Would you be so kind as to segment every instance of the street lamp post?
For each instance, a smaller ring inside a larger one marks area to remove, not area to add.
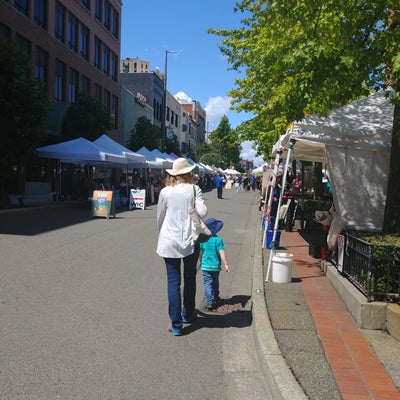
[[[166,148],[166,124],[167,102],[167,70],[168,54],[176,54],[177,52],[173,50],[166,50],[165,53],[165,60],[164,79],[164,83],[163,104],[163,113],[162,120],[161,137],[162,141],[161,146],[161,151],[164,152]]]

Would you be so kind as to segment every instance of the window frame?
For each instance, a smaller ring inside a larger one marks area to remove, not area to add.
[[[36,24],[46,30],[47,30],[48,24],[48,7],[47,0],[34,0],[34,20]]]

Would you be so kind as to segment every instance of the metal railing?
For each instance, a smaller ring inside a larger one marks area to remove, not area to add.
[[[400,248],[388,245],[373,245],[363,240],[348,234],[347,233],[342,274],[350,281],[367,297],[368,301],[377,301],[400,302]]]

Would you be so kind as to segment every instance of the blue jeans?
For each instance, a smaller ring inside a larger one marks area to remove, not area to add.
[[[182,307],[181,284],[181,258],[164,258],[166,266],[167,276],[167,289],[169,306],[168,307],[169,316],[174,329],[182,329],[182,316],[189,318],[191,317],[195,309],[196,281],[196,269],[199,253],[199,246],[196,244],[194,253],[183,258],[183,275],[184,279],[183,292],[183,309]]]
[[[206,303],[211,305],[212,303],[218,299],[219,299],[219,271],[209,271],[203,270],[204,294],[206,301]]]

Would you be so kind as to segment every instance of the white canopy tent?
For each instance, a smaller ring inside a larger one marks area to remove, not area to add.
[[[36,149],[39,157],[60,159],[63,162],[69,162],[93,165],[112,166],[117,166],[119,167],[127,162],[126,157],[111,152],[101,147],[86,139],[81,137],[79,138],[52,145],[40,147]]]
[[[121,156],[127,158],[126,162],[129,166],[133,166],[138,168],[140,167],[144,168],[147,167],[146,160],[145,156],[138,153],[134,152],[115,141],[105,134],[102,135],[92,143],[104,149],[106,149],[110,152]]]
[[[308,115],[302,121],[294,123],[278,141],[272,150],[274,155],[279,151],[286,152],[289,140],[295,140],[292,152],[293,159],[322,162],[326,162],[329,170],[335,208],[348,227],[363,230],[382,230],[387,189],[394,107],[387,96],[390,92],[379,91],[365,98],[358,100],[334,110],[325,118],[314,115]]]
[[[74,163],[96,166],[121,168],[127,165],[127,158],[121,155],[115,154],[103,148],[84,138],[81,137],[76,139],[71,140],[56,144],[36,148],[39,157],[59,159],[59,162]],[[59,174],[59,187],[60,195],[62,185],[61,178],[61,174]]]
[[[252,170],[252,174],[262,174],[270,169],[270,165],[269,163],[265,163],[262,165],[257,167]]]
[[[223,172],[223,173],[231,175],[240,175],[242,174],[238,171],[234,169],[230,168],[226,169]]]
[[[147,162],[151,168],[161,169],[170,168],[171,163],[168,161],[162,158],[156,157],[154,153],[153,153],[144,146],[136,152],[142,155],[146,158]]]

